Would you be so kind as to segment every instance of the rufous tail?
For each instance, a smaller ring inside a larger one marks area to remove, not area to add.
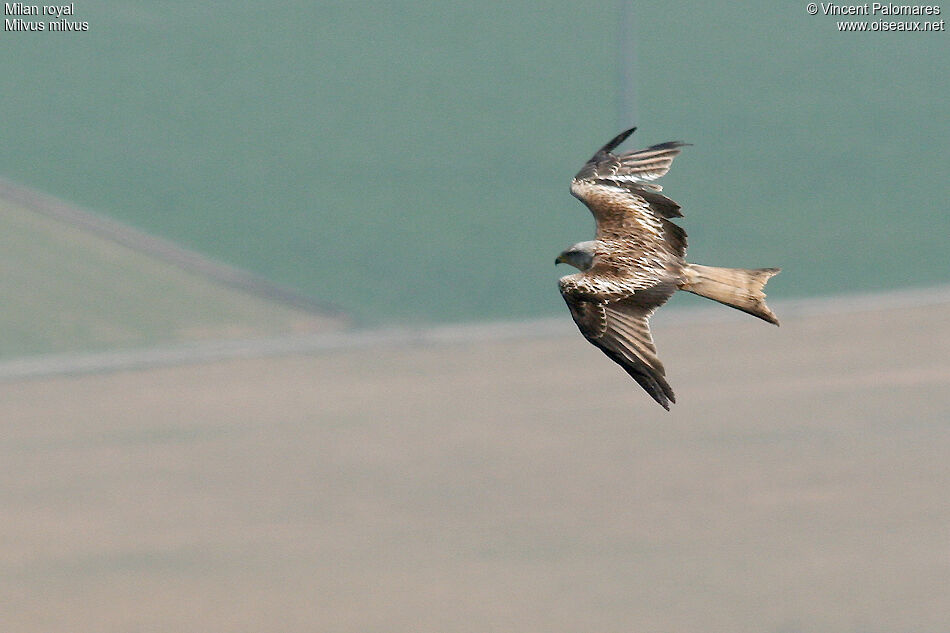
[[[779,320],[766,304],[763,289],[769,279],[780,272],[780,268],[746,269],[737,269],[705,266],[694,264],[685,264],[685,283],[681,284],[681,289],[716,301],[745,312],[779,326]]]

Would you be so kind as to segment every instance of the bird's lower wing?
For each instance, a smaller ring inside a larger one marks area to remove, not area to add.
[[[565,293],[564,298],[580,331],[589,341],[617,363],[661,405],[669,411],[671,401],[675,403],[675,394],[665,379],[665,370],[658,357],[649,328],[648,320],[653,310],[644,307],[631,299],[607,303],[597,303],[581,299]]]

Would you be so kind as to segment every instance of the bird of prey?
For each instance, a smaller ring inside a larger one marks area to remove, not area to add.
[[[582,271],[559,279],[560,291],[582,335],[619,365],[666,410],[676,400],[653,342],[647,319],[679,289],[721,302],[778,326],[778,320],[765,303],[764,285],[780,268],[734,269],[689,264],[685,259],[687,243],[685,231],[670,220],[682,216],[679,205],[661,193],[662,188],[654,182],[667,173],[685,142],[667,142],[636,151],[614,155],[612,151],[637,129],[625,130],[597,151],[573,178],[570,192],[587,206],[596,220],[596,239],[575,244],[561,253],[555,263],[566,263]]]

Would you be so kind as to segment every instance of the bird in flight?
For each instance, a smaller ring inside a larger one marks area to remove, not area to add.
[[[572,181],[571,193],[587,206],[596,220],[596,239],[578,243],[559,254],[555,263],[566,263],[582,271],[559,279],[560,291],[582,335],[618,364],[666,410],[676,400],[657,354],[647,319],[678,290],[693,292],[777,325],[779,321],[765,302],[764,285],[780,268],[738,269],[704,266],[685,262],[686,232],[670,219],[683,216],[677,203],[662,194],[655,181],[666,174],[685,142],[669,142],[617,155],[611,152],[637,129],[631,127],[607,143],[581,168]]]

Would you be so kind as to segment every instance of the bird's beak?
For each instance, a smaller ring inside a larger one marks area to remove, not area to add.
[[[559,255],[555,260],[555,265],[562,263],[564,263],[563,257]]]

